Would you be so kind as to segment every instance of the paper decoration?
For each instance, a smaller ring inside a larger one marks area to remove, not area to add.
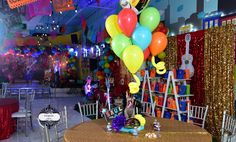
[[[53,5],[56,12],[63,12],[64,11],[75,10],[75,9],[74,5],[73,0],[53,0]]]
[[[25,5],[36,1],[38,0],[7,0],[9,7],[12,9]]]
[[[109,111],[110,110],[106,110],[105,114],[107,118],[115,117],[122,114],[122,108],[120,107],[116,107],[112,109]]]
[[[50,4],[50,0],[37,0],[39,1],[30,4],[26,6],[26,16],[27,20],[29,20],[36,16],[43,15],[50,15],[52,13],[52,9]]]

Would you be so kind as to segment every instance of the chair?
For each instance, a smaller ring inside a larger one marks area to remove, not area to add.
[[[32,102],[34,100],[34,98],[36,93],[34,89],[30,88],[20,88],[19,90],[18,99],[20,106],[19,110],[21,111],[25,111],[26,110],[25,105],[26,97],[29,95],[33,95],[33,98],[30,99],[33,99],[33,100],[27,100]],[[31,107],[30,110],[27,110],[31,112]]]
[[[204,128],[206,118],[208,109],[208,104],[206,107],[198,106],[190,105],[188,102],[188,111],[187,118],[187,122],[191,122],[191,120],[193,120],[193,124],[200,126],[203,128]]]
[[[82,120],[83,123],[84,121],[84,116],[96,116],[96,119],[98,119],[98,101],[96,101],[96,103],[85,104],[81,105],[79,101],[78,103],[79,109]]]
[[[18,126],[20,121],[18,120],[20,119],[24,119],[25,123],[25,134],[27,137],[27,130],[28,118],[30,118],[31,127],[33,130],[32,115],[32,101],[33,101],[35,96],[35,92],[33,91],[30,92],[29,90],[28,93],[27,91],[25,95],[24,106],[22,107],[20,107],[19,111],[14,113],[13,113],[11,117],[14,118],[18,119],[17,120],[17,129],[20,127]],[[21,96],[19,97],[22,102],[22,99],[23,95],[19,95]]]
[[[223,114],[223,118],[221,132],[221,138],[222,140],[220,141],[225,142],[231,142],[230,139],[236,139],[236,119],[234,117],[227,114],[227,111],[224,111]]]
[[[142,105],[140,109],[137,107],[135,109],[135,114],[136,114],[140,113],[145,115],[148,116],[154,117],[155,115],[154,111],[155,107],[155,103],[143,102],[140,104]]]
[[[54,126],[53,125],[53,129],[49,129],[46,125],[42,125],[39,120],[38,118],[38,124],[40,125],[42,138],[43,138],[43,142],[57,142],[61,141],[62,138],[65,130],[68,129],[68,121],[67,108],[68,107],[64,106],[63,111],[58,112],[60,113],[60,117],[61,117],[59,122]],[[50,137],[53,135],[54,135],[54,138]]]
[[[4,83],[3,81],[2,86],[2,88],[1,97],[4,98],[6,97],[7,91],[8,83]]]
[[[226,132],[223,136],[223,140],[222,138],[221,142],[236,142],[236,134],[231,135],[229,136]]]

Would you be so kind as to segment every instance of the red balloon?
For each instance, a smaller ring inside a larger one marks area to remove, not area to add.
[[[160,29],[159,28],[159,32],[161,32],[165,34],[169,33],[168,32],[168,28],[164,27]]]
[[[145,60],[149,57],[150,53],[149,47],[148,49],[147,47],[144,51],[144,60]]]
[[[131,9],[125,8],[118,14],[118,24],[120,28],[125,35],[129,37],[131,36],[136,27],[137,21],[138,20],[137,17],[136,13]]]
[[[160,28],[165,27],[164,23],[162,22],[160,22],[158,26]]]
[[[165,47],[166,49],[167,43],[168,43],[167,38],[165,34],[161,32],[155,32],[154,34],[153,32],[151,44],[149,45],[149,49],[152,55],[155,56],[163,51],[164,51]]]

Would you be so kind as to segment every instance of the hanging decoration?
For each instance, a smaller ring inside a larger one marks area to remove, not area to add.
[[[52,6],[51,8],[50,0],[37,0],[36,2],[28,4],[27,6],[26,4],[26,19],[29,20],[36,16],[43,15],[50,15],[52,12]]]
[[[9,7],[12,9],[25,5],[36,1],[38,0],[7,0]]]
[[[177,54],[178,56],[177,51],[177,36],[173,36],[175,37],[168,37],[168,47],[165,49],[166,57],[164,60],[166,64],[166,68],[169,69],[176,69],[177,67]]]
[[[56,12],[62,12],[71,10],[75,10],[75,9],[74,5],[73,0],[53,0],[53,5]]]
[[[205,77],[204,83],[205,93],[206,105],[209,105],[207,120],[207,130],[215,136],[219,136],[221,133],[220,131],[222,123],[223,111],[227,110],[231,116],[234,114],[234,87],[233,89],[234,83],[233,77],[234,61],[234,32],[235,26],[230,25],[219,28],[212,28],[205,31],[205,35],[204,42],[205,40],[204,49],[204,79]]]

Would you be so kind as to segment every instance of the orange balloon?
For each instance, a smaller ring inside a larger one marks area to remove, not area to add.
[[[167,43],[167,38],[165,34],[161,32],[155,32],[154,34],[153,32],[151,44],[149,46],[150,51],[153,56],[155,56],[163,51],[164,51],[165,47],[166,49]]]

